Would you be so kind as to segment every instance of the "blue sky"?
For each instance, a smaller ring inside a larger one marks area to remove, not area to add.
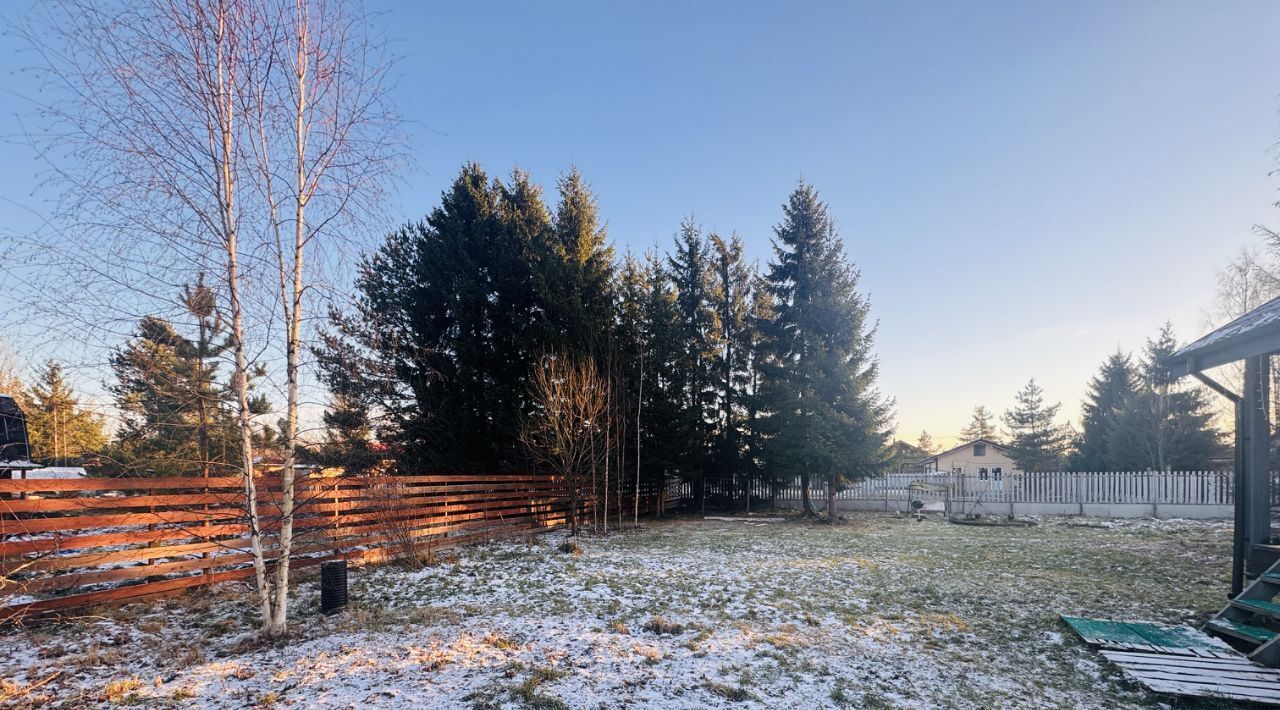
[[[897,398],[901,436],[912,440],[923,427],[942,439],[958,433],[975,403],[1003,412],[1022,383],[1034,375],[1074,419],[1087,378],[1115,348],[1135,349],[1168,318],[1185,340],[1203,330],[1217,269],[1244,245],[1257,244],[1253,224],[1279,224],[1273,170],[1280,109],[1280,4],[1264,2],[814,3],[417,3],[370,0],[402,60],[396,100],[411,125],[417,164],[400,185],[392,213],[414,220],[430,209],[463,160],[478,160],[493,174],[521,166],[547,185],[572,162],[596,190],[612,239],[621,250],[668,244],[682,216],[692,213],[709,229],[742,234],[752,255],[763,260],[785,195],[801,177],[817,186],[831,207],[880,323],[878,343],[884,392]],[[0,221],[14,229],[32,220],[34,162],[25,147],[0,146]],[[17,133],[16,110],[0,99],[0,134]],[[0,60],[6,75],[22,63],[8,45]]]

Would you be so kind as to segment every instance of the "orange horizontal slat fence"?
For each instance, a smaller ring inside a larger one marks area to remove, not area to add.
[[[0,619],[179,592],[193,586],[253,577],[247,518],[240,478],[167,477],[163,478],[0,480]],[[465,475],[304,478],[297,479],[292,568],[306,568],[327,560],[380,561],[410,553],[413,548],[437,549],[548,530],[568,523],[570,494],[561,478],[547,475]],[[269,544],[279,527],[280,478],[257,477],[261,523]],[[660,486],[641,486],[641,513],[652,512],[659,497]],[[611,502],[612,514],[632,511],[632,490]],[[586,515],[591,502],[582,500],[577,515]],[[669,502],[670,488],[660,489]]]

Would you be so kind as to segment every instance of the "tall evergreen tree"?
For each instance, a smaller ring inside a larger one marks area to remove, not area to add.
[[[59,466],[71,464],[88,454],[100,452],[106,440],[101,418],[82,406],[65,378],[61,364],[53,360],[48,360],[28,393],[29,410],[25,412],[32,457],[49,465]]]
[[[330,329],[317,352],[325,381],[334,395],[344,397],[343,409],[354,413],[357,399],[375,423],[377,439],[396,444],[407,467],[454,471],[518,469],[526,466],[526,451],[519,441],[520,425],[533,408],[528,385],[531,368],[549,352],[594,353],[608,340],[613,326],[612,255],[597,215],[596,201],[576,170],[559,180],[559,204],[554,215],[545,207],[540,191],[523,172],[515,171],[508,184],[490,179],[479,165],[467,164],[425,220],[390,234],[382,246],[360,263],[352,312],[332,312]]]
[[[712,233],[709,237],[712,247],[712,276],[709,297],[713,318],[712,342],[714,346],[713,372],[715,380],[716,411],[715,416],[716,442],[713,468],[721,475],[745,486],[743,456],[746,439],[745,422],[745,399],[749,375],[751,340],[750,310],[752,301],[753,271],[745,259],[743,242],[736,234],[727,240]]]
[[[552,291],[544,295],[544,304],[552,315],[552,323],[564,337],[561,346],[575,352],[599,356],[612,322],[613,249],[608,245],[606,231],[599,218],[597,200],[577,169],[573,168],[556,183],[560,196],[551,227],[558,253]]]
[[[997,435],[991,412],[984,405],[976,405],[969,423],[961,432],[961,438],[967,442],[982,439],[992,440]]]
[[[753,479],[762,476],[765,470],[768,438],[767,408],[768,404],[764,392],[765,373],[770,359],[770,342],[766,335],[766,330],[775,317],[774,300],[767,279],[753,266],[752,296],[747,319],[747,377],[742,398],[744,405],[744,432],[745,436],[744,459],[748,476]]]
[[[122,415],[112,458],[128,472],[152,471],[165,475],[182,475],[200,466],[200,447],[197,434],[198,419],[191,384],[191,371],[181,354],[187,343],[169,321],[148,315],[139,322],[135,336],[112,355],[111,365],[116,381],[110,388]]]
[[[1111,448],[1111,461],[1113,466],[1122,470],[1205,470],[1225,452],[1222,434],[1214,427],[1212,407],[1203,388],[1175,383],[1161,365],[1178,347],[1170,324],[1166,323],[1156,337],[1146,342],[1139,369],[1140,386],[1118,415]]]
[[[673,253],[667,259],[668,271],[675,294],[675,302],[681,347],[674,376],[681,403],[680,420],[681,432],[678,441],[685,475],[701,483],[711,467],[713,400],[716,395],[714,368],[715,351],[713,330],[715,317],[710,299],[712,272],[707,242],[696,222],[690,217],[685,219],[675,240]],[[703,486],[695,485],[696,497],[701,500]]]
[[[664,480],[665,475],[685,472],[684,447],[679,444],[688,431],[682,419],[684,404],[682,384],[685,380],[680,368],[684,353],[675,291],[658,255],[652,251],[647,254],[640,273],[642,297],[641,314],[643,373],[640,402],[643,415],[640,422],[642,455],[641,460],[642,475],[647,480]]]
[[[1046,405],[1042,389],[1032,378],[1025,387],[1016,395],[1014,408],[1006,412],[1003,418],[1007,431],[1009,454],[1019,469],[1027,472],[1055,470],[1061,463],[1067,446],[1062,428],[1054,422],[1061,404]]]
[[[1129,356],[1123,352],[1117,351],[1108,357],[1090,383],[1082,406],[1081,431],[1076,450],[1071,458],[1071,468],[1080,471],[1098,471],[1115,470],[1114,451],[1118,419],[1129,400],[1134,395],[1137,383],[1137,374]]]
[[[775,299],[775,316],[766,329],[771,351],[766,373],[771,468],[783,475],[800,475],[807,515],[814,512],[807,493],[810,476],[816,475],[827,483],[828,522],[836,520],[835,493],[840,482],[872,475],[884,469],[883,453],[890,433],[891,405],[875,388],[879,367],[871,351],[875,326],[868,320],[869,304],[857,291],[859,275],[847,259],[827,207],[812,187],[802,182],[789,196],[780,225],[775,227],[774,258],[769,267],[768,282]]]

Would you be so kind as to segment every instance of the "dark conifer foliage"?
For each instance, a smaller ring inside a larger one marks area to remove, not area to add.
[[[1059,470],[1068,447],[1066,432],[1054,421],[1061,407],[1060,403],[1049,404],[1045,402],[1043,388],[1033,379],[1015,396],[1015,406],[1004,414],[1003,419],[1006,429],[1009,454],[1021,471],[1044,471]]]
[[[816,475],[832,485],[879,471],[890,415],[888,402],[874,389],[877,374],[867,302],[857,291],[858,278],[815,191],[804,184],[792,195],[776,233],[776,258],[766,279],[746,259],[741,238],[706,235],[691,217],[682,222],[668,254],[625,255],[615,263],[595,198],[576,169],[559,179],[555,208],[549,210],[537,184],[519,170],[503,183],[472,164],[465,166],[425,221],[399,229],[360,264],[355,300],[346,312],[335,312],[317,355],[333,400],[326,417],[332,446],[360,454],[372,437],[392,447],[407,469],[424,470],[521,470],[533,465],[520,441],[521,424],[542,413],[530,390],[533,371],[550,354],[592,359],[610,391],[608,478],[614,496],[635,483],[680,477],[696,483],[710,477],[735,481],[743,494],[748,477]]]
[[[523,172],[516,171],[507,185],[489,178],[478,165],[468,164],[425,221],[394,232],[378,250],[361,262],[352,312],[331,314],[332,327],[317,355],[333,393],[367,402],[380,437],[399,444],[406,465],[437,470],[502,470],[523,468],[525,460],[518,438],[520,424],[529,411],[528,372],[543,354],[589,339],[585,334],[606,328],[611,320],[610,255],[595,213],[595,200],[575,172],[562,179],[560,212],[553,216],[543,203],[540,191]]]
[[[811,475],[826,481],[829,507],[840,482],[872,475],[883,470],[885,449],[890,432],[891,404],[876,390],[878,364],[872,352],[874,325],[869,319],[869,302],[857,291],[859,275],[847,258],[826,205],[811,186],[801,182],[783,207],[783,221],[775,227],[774,254],[766,280],[774,298],[773,315],[764,328],[769,351],[764,371],[763,399],[768,416],[761,421],[769,439],[768,452],[769,469],[777,474],[801,477],[807,512],[813,512],[807,493]]]
[[[1070,460],[1073,470],[1096,471],[1116,470],[1115,460],[1120,453],[1114,450],[1119,419],[1123,411],[1135,393],[1138,382],[1138,376],[1128,354],[1116,351],[1102,365],[1098,373],[1090,382],[1082,408],[1081,424],[1082,428],[1077,448]]]
[[[1207,470],[1227,453],[1222,433],[1213,426],[1213,411],[1205,390],[1198,386],[1173,381],[1160,364],[1177,350],[1178,344],[1170,324],[1166,323],[1155,338],[1147,340],[1139,365],[1137,390],[1117,417],[1111,449],[1111,467],[1122,470]]]

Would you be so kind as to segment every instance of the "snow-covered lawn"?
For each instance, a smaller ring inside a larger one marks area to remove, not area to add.
[[[248,589],[234,585],[163,602],[95,610],[78,621],[0,634],[0,676],[8,693],[47,680],[28,700],[73,706],[98,703],[223,707],[270,705],[373,707],[939,707],[1124,707],[1153,705],[1161,700],[1126,684],[1058,623],[1058,613],[1198,624],[1221,604],[1228,584],[1230,526],[1219,523],[1045,519],[1031,528],[981,528],[867,513],[835,528],[794,521],[749,524],[722,520],[643,523],[643,530],[581,539],[581,555],[560,552],[563,534],[470,548],[418,572],[388,567],[352,569],[352,608],[333,618],[319,616],[317,582],[299,585],[293,639],[286,645],[262,646],[252,640]]]

